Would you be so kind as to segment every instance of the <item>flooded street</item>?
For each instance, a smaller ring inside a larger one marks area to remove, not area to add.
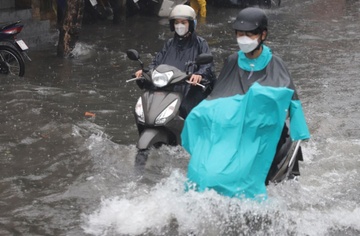
[[[134,106],[141,92],[135,83],[125,83],[138,68],[139,64],[126,58],[126,50],[132,48],[140,52],[142,61],[147,64],[172,34],[168,28],[167,20],[155,17],[133,16],[118,26],[106,21],[84,26],[72,59],[57,58],[55,44],[29,51],[32,62],[28,62],[24,78],[0,75],[0,235],[24,235],[28,236],[49,235],[83,236],[144,235],[196,235],[200,236],[235,235],[334,235],[360,235],[360,108],[360,24],[360,0],[283,0],[280,7],[266,10],[270,22],[268,42],[274,53],[281,56],[287,64],[298,90],[312,138],[303,144],[304,160],[301,164],[301,177],[297,180],[268,186],[269,200],[262,204],[219,196],[212,191],[201,194],[183,191],[189,157],[181,147],[164,147],[152,151],[143,176],[133,168],[138,134],[133,117]],[[239,9],[209,7],[207,20],[198,22],[197,30],[199,35],[206,38],[213,53],[217,75],[226,57],[239,49],[231,25]]]

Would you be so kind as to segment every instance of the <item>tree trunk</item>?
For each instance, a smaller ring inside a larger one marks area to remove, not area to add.
[[[41,19],[40,12],[40,0],[34,0],[32,1],[31,2],[32,14],[32,18],[35,20],[39,20]]]
[[[84,5],[84,0],[66,0],[67,3],[65,7],[64,12],[63,18],[60,22],[59,29],[60,33],[59,34],[59,39],[57,49],[57,55],[60,57],[68,57],[75,46],[75,44],[78,40],[81,29],[83,15]],[[58,0],[58,8],[61,4],[60,3],[65,0]]]

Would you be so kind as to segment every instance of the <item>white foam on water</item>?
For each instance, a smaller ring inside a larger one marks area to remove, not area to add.
[[[94,45],[90,45],[83,42],[77,42],[75,45],[75,46],[71,53],[75,57],[85,56],[91,54],[94,49]]]
[[[266,205],[251,201],[241,201],[237,199],[232,199],[225,197],[219,195],[213,191],[208,191],[204,193],[191,192],[185,192],[184,189],[185,176],[175,170],[170,177],[163,180],[148,192],[139,195],[132,198],[122,197],[118,196],[110,198],[102,199],[99,209],[88,215],[83,215],[84,223],[83,228],[86,233],[94,235],[139,235],[149,233],[157,235],[166,235],[170,232],[176,231],[181,235],[192,233],[199,235],[216,235],[226,228],[226,225],[231,226],[231,218],[237,219],[236,215],[246,214],[249,211],[255,211],[260,218],[267,214]],[[245,217],[240,222],[245,223]],[[246,229],[248,227],[243,227],[242,230]]]

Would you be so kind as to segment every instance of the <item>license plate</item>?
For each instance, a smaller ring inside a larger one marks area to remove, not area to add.
[[[16,42],[21,49],[23,50],[27,50],[28,48],[28,47],[24,41],[22,40],[16,40]]]

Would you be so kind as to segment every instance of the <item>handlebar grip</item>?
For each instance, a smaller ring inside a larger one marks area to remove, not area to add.
[[[150,68],[146,67],[147,68],[143,68],[143,72],[146,73],[148,73],[150,70]]]

